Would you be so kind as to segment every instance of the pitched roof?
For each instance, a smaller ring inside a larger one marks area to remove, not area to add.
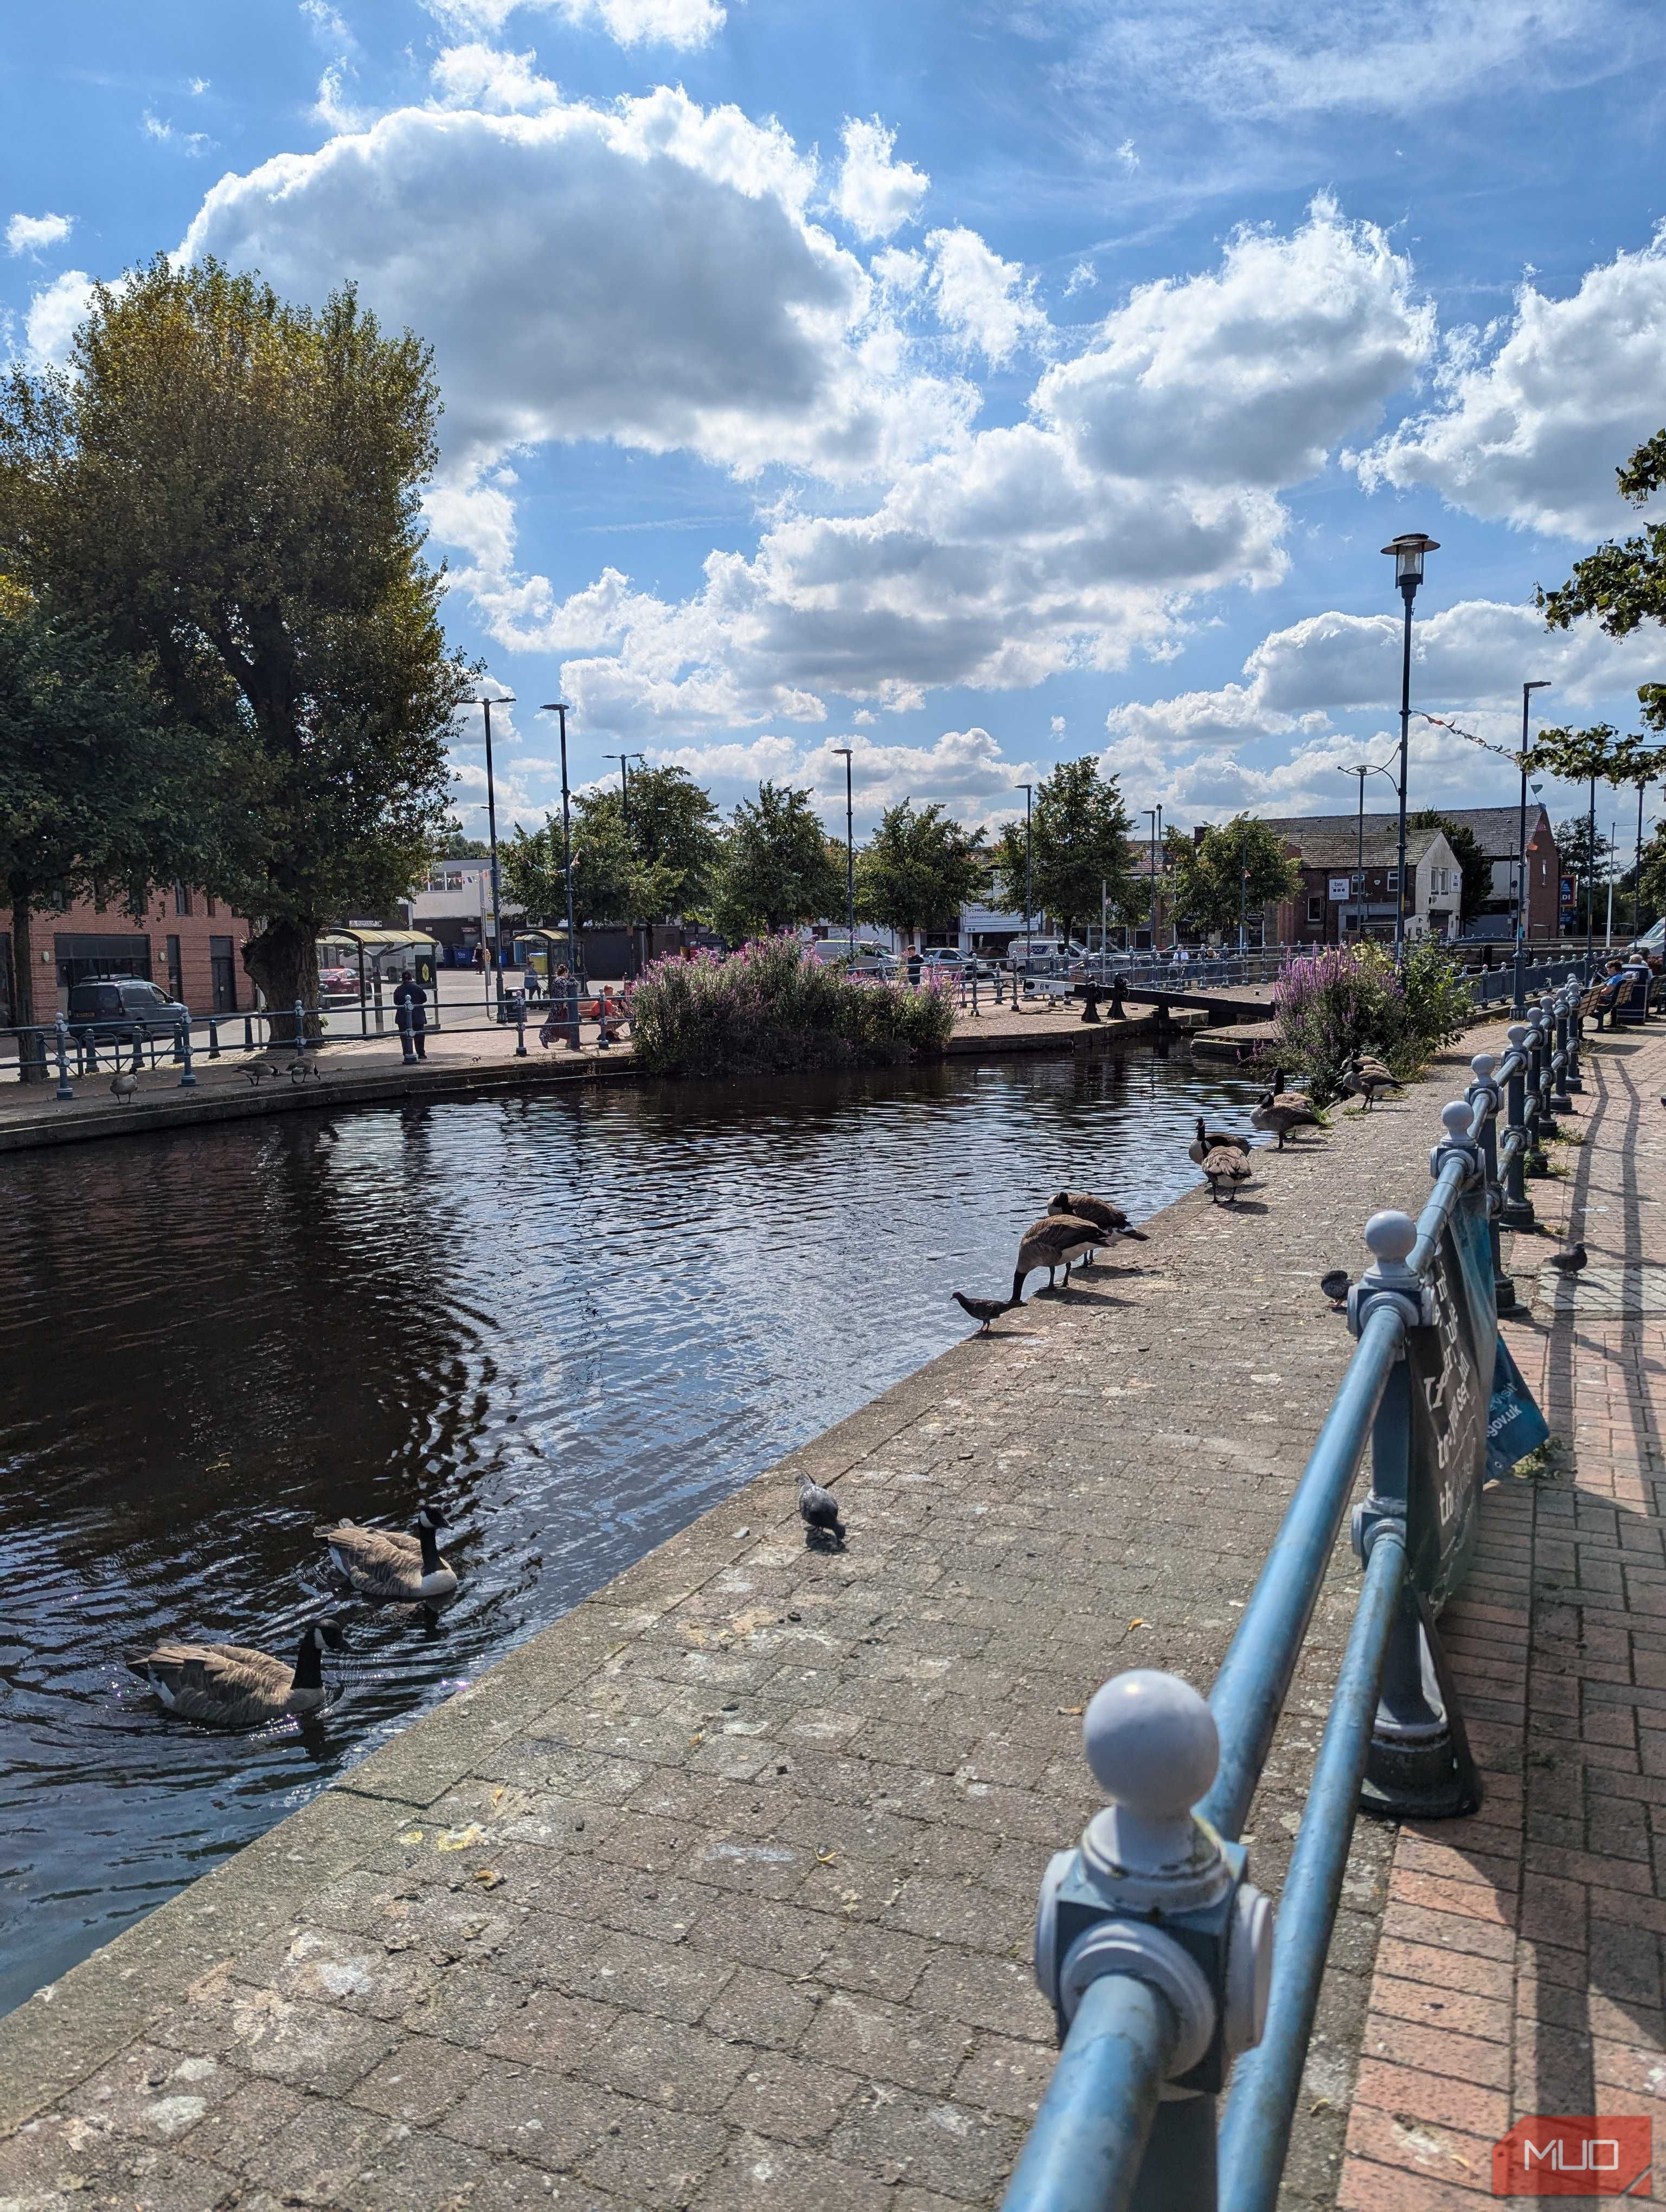
[[[1484,855],[1490,859],[1511,859],[1516,855],[1519,817],[1516,805],[1479,808],[1444,807],[1438,810],[1443,817],[1471,830]],[[1298,831],[1318,837],[1345,829],[1350,840],[1357,837],[1359,815],[1353,814],[1269,819],[1267,825],[1297,843]],[[1386,832],[1392,836],[1397,831],[1397,816],[1393,812],[1366,813],[1365,817],[1368,866],[1383,864],[1370,860],[1372,836]],[[1530,800],[1527,816],[1528,835],[1530,842],[1541,817],[1548,823],[1542,805]],[[1328,865],[1315,859],[1311,865]]]
[[[1327,817],[1266,818],[1264,825],[1296,850],[1302,865],[1340,871],[1355,867],[1359,848],[1359,822],[1358,815]],[[1365,816],[1364,864],[1368,870],[1395,866],[1398,861],[1398,832],[1397,816]],[[1407,842],[1408,863],[1415,866],[1440,834],[1437,830],[1408,828]]]

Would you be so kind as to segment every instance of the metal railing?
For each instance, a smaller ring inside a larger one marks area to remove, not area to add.
[[[1455,1816],[1476,1808],[1481,1790],[1434,1615],[1463,1581],[1477,1542],[1481,1481],[1544,1440],[1545,1427],[1498,1334],[1497,1315],[1515,1296],[1498,1271],[1498,1224],[1533,1220],[1523,1188],[1558,1110],[1579,1087],[1580,991],[1559,989],[1511,1031],[1505,1055],[1477,1054],[1466,1097],[1446,1105],[1431,1164],[1434,1190],[1419,1220],[1385,1211],[1365,1226],[1372,1263],[1348,1291],[1348,1325],[1358,1343],[1207,1703],[1177,1677],[1143,1670],[1115,1677],[1095,1695],[1082,1723],[1086,1759],[1111,1803],[1091,1820],[1077,1849],[1056,1854],[1043,1882],[1036,1936],[1036,1978],[1058,2016],[1062,2050],[1004,2202],[1010,2212],[1274,2212],[1356,1815],[1362,1802],[1395,1818]],[[1270,1904],[1250,1882],[1242,1833],[1368,1444],[1371,1490],[1352,1519],[1364,1579],[1279,1908],[1276,1946]],[[1218,2138],[1216,2098],[1231,2087]]]

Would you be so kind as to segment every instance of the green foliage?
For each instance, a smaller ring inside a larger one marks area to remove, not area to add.
[[[1409,1073],[1421,1068],[1437,1052],[1462,1035],[1474,1008],[1473,994],[1446,951],[1433,939],[1421,939],[1407,944],[1400,974],[1404,1029],[1389,1063],[1399,1073]]]
[[[984,890],[988,871],[982,830],[970,835],[935,804],[916,810],[910,799],[885,810],[875,834],[856,857],[857,911],[860,918],[908,935],[915,930],[946,924]]]
[[[917,990],[851,976],[843,966],[823,964],[790,936],[759,939],[726,961],[709,955],[653,963],[629,996],[632,1037],[636,1059],[649,1073],[724,1079],[821,1068],[875,1066],[943,1051],[953,1030],[954,1011],[945,993],[929,987]]]
[[[1618,542],[1609,540],[1577,563],[1568,582],[1550,591],[1538,590],[1535,594],[1550,627],[1566,629],[1582,617],[1595,617],[1610,636],[1625,636],[1646,621],[1666,622],[1666,525],[1651,521],[1641,532]],[[1641,507],[1666,480],[1666,429],[1640,446],[1615,473],[1620,495]],[[1639,690],[1651,727],[1666,727],[1666,687],[1650,684]]]
[[[1641,907],[1645,914],[1657,914],[1666,909],[1666,822],[1657,827],[1645,847],[1640,879]]]
[[[454,822],[449,825],[441,842],[435,848],[434,857],[439,860],[487,860],[489,855],[489,847],[486,841],[469,837],[463,833],[459,824]]]
[[[1269,904],[1295,898],[1302,886],[1300,868],[1286,853],[1283,841],[1262,821],[1240,814],[1226,823],[1210,827],[1197,840],[1177,830],[1168,832],[1164,840],[1171,907],[1180,921],[1201,932],[1236,933],[1241,913],[1252,917]]]
[[[623,918],[638,921],[663,921],[696,912],[708,899],[719,852],[718,811],[707,792],[680,766],[639,769],[629,779],[629,805],[620,817],[629,848],[634,879],[629,890],[630,912]],[[585,796],[579,803],[580,817],[587,833],[623,804],[610,792]]]
[[[1444,834],[1461,871],[1461,913],[1465,918],[1475,915],[1492,897],[1492,865],[1470,828],[1434,811],[1423,810],[1408,816],[1408,829],[1438,830]]]
[[[1471,994],[1439,946],[1426,939],[1408,944],[1399,971],[1387,950],[1371,942],[1331,948],[1292,962],[1281,974],[1274,991],[1280,1058],[1300,1069],[1310,1096],[1322,1106],[1339,1096],[1346,1086],[1347,1065],[1355,1054],[1377,1057],[1398,1077],[1409,1078],[1441,1047],[1462,1033],[1472,1005]]]
[[[520,907],[533,924],[566,923],[566,896],[561,824],[553,817],[547,817],[542,828],[532,833],[518,824],[513,836],[500,844],[500,874],[504,907]]]
[[[1102,884],[1105,886],[1110,912],[1132,920],[1140,908],[1141,896],[1128,849],[1131,825],[1116,777],[1103,776],[1096,757],[1058,764],[1034,792],[1029,876],[1032,914],[1051,915],[1067,936],[1073,934],[1076,923],[1100,912]],[[1022,908],[1026,879],[1026,826],[1021,819],[1005,826],[994,852],[1008,908]]]
[[[67,374],[13,372],[0,398],[0,568],[26,584],[51,617],[107,626],[119,649],[154,662],[175,722],[201,739],[203,775],[216,774],[220,833],[204,884],[264,922],[245,951],[246,963],[272,1003],[317,1002],[314,936],[320,922],[347,909],[391,906],[426,869],[448,817],[447,733],[471,671],[447,650],[437,613],[442,578],[422,559],[421,490],[435,464],[439,399],[427,348],[408,332],[388,337],[348,289],[315,311],[284,304],[255,276],[159,258],[116,286],[97,286]]]
[[[845,910],[846,885],[843,852],[832,848],[806,793],[765,781],[760,784],[757,802],[739,801],[722,840],[714,874],[711,901],[713,924],[721,934],[736,942],[751,935],[766,934]]]

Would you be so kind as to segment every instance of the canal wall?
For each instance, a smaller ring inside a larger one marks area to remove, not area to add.
[[[1208,1686],[1352,1348],[1316,1283],[1329,1267],[1358,1263],[1360,1225],[1380,1206],[1421,1204],[1438,1105],[1462,1085],[1456,1060],[1396,1103],[1256,1161],[1256,1182],[1230,1212],[1195,1193],[1152,1220],[1149,1243],[964,1343],[756,1479],[255,1842],[0,2023],[0,2197],[86,2204],[417,2206],[471,2203],[879,2208],[921,2212],[995,2203],[1054,2055],[1027,1962],[1036,1887],[1050,1851],[1073,1840],[1095,1802],[1077,1744],[1079,1711],[1099,1681],[1128,1664],[1166,1666]],[[1387,1838],[1367,1826],[1357,1837],[1287,2187],[1292,2203],[1332,2201],[1383,1897]],[[1337,1558],[1248,1830],[1256,1878],[1277,1891],[1353,1604],[1353,1567]],[[800,1471],[837,1488],[851,1532],[842,1553],[807,1551],[793,1505]]]

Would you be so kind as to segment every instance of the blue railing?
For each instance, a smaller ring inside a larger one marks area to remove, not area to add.
[[[1499,1223],[1531,1224],[1523,1178],[1544,1171],[1542,1142],[1580,1085],[1581,991],[1560,988],[1511,1030],[1503,1059],[1477,1055],[1466,1097],[1446,1105],[1432,1162],[1433,1192],[1419,1220],[1388,1211],[1365,1224],[1371,1263],[1347,1293],[1348,1324],[1358,1344],[1207,1703],[1174,1676],[1140,1670],[1105,1684],[1083,1720],[1085,1755],[1110,1802],[1049,1867],[1037,1912],[1036,1976],[1057,2014],[1063,2048],[1004,2202],[1010,2212],[1274,2212],[1355,1819],[1362,1802],[1395,1817],[1447,1817],[1474,1810],[1481,1790],[1434,1617],[1466,1575],[1477,1539],[1481,1482],[1543,1440],[1546,1430],[1498,1334],[1497,1317],[1515,1298],[1498,1265]],[[1352,1523],[1364,1577],[1273,1932],[1269,1904],[1250,1883],[1241,1836],[1367,1447],[1371,1485]],[[1215,2102],[1231,2083],[1219,2130]]]

